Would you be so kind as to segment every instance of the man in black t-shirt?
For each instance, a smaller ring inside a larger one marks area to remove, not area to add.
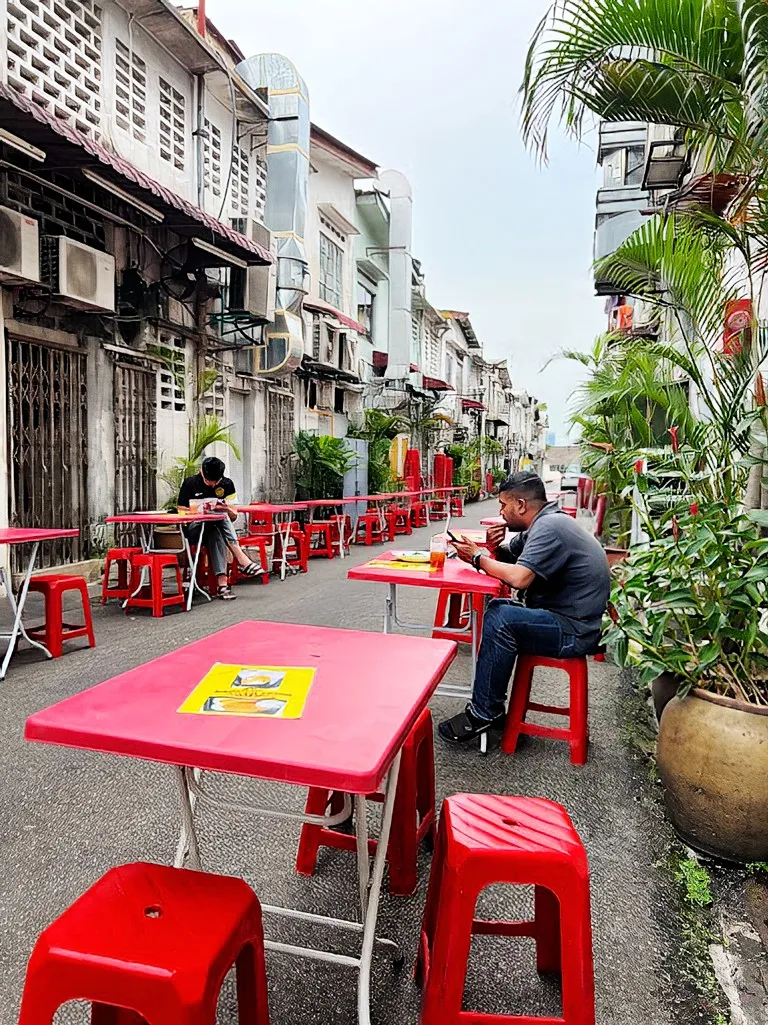
[[[507,690],[518,653],[566,659],[595,652],[600,642],[602,619],[610,593],[610,578],[606,554],[596,539],[553,503],[548,504],[544,484],[536,474],[530,471],[513,474],[501,485],[499,495],[504,524],[489,529],[487,543],[490,553],[467,541],[454,543],[460,558],[525,595],[525,602],[496,598],[486,609],[471,701],[463,711],[439,725],[439,735],[448,742],[463,743],[504,724]],[[509,546],[501,545],[507,529],[522,532]]]
[[[240,545],[232,524],[238,516],[235,506],[237,499],[235,485],[231,479],[224,476],[225,464],[218,457],[209,457],[203,460],[200,473],[185,479],[181,487],[177,504],[179,511],[193,510],[208,506],[227,513],[228,519],[206,524],[203,539],[211,565],[217,579],[217,596],[223,600],[233,600],[236,596],[228,585],[227,574],[227,553],[231,552],[233,558],[237,561],[242,573],[247,576],[256,576],[263,572],[260,566],[251,561]],[[202,524],[194,524],[184,528],[187,536],[193,545],[199,542]]]

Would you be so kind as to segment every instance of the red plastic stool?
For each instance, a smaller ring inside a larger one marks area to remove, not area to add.
[[[508,754],[515,754],[519,734],[564,740],[570,744],[570,762],[575,765],[584,765],[587,760],[588,736],[588,666],[586,656],[567,659],[559,659],[530,655],[520,655],[516,665],[505,729],[502,741],[502,750]],[[570,699],[568,707],[542,705],[531,701],[530,696],[533,674],[536,667],[558,668],[568,674],[570,683]],[[528,710],[570,717],[568,728],[559,728],[525,722]]]
[[[461,794],[447,799],[442,806],[436,852],[433,859],[416,968],[416,979],[423,987],[421,1025],[453,1025],[483,1023],[594,1025],[595,1017],[589,878],[586,851],[564,807],[541,798]],[[496,1015],[462,1011],[462,1000],[472,935],[522,936],[535,938],[537,971],[560,973],[562,981],[562,1016],[547,1018],[528,1016]],[[475,917],[478,896],[486,887],[500,883],[535,886],[533,921],[482,921]]]
[[[342,517],[336,517],[331,521],[332,539],[335,545],[338,546],[343,542],[344,548],[348,550],[352,540],[352,522],[349,514]]]
[[[361,527],[363,534],[362,541],[367,547],[388,539],[394,541],[394,523],[392,514],[386,513],[384,519],[385,526],[382,528],[382,522],[378,513],[368,512],[363,514],[358,518],[356,535],[354,539],[355,543],[360,543]]]
[[[429,501],[428,506],[428,511],[429,521],[445,520],[447,515],[446,502],[444,499],[434,499]]]
[[[409,896],[415,892],[417,885],[417,858],[420,845],[428,836],[433,842],[436,827],[433,734],[432,716],[427,708],[422,714],[411,731],[403,748],[387,857],[389,868],[389,892],[394,895]],[[313,875],[320,846],[356,853],[356,837],[317,825],[303,824],[296,863],[296,871],[303,875]],[[344,795],[319,788],[310,788],[305,810],[307,814],[324,815],[329,806],[333,814],[342,810]],[[378,840],[370,839],[369,854],[375,855]],[[369,795],[369,799],[382,801],[382,794]]]
[[[50,1025],[59,1006],[74,999],[92,1002],[92,1022],[102,1025],[215,1025],[217,1001],[226,974],[236,965],[239,1025],[269,1025],[261,909],[255,894],[243,880],[147,864],[134,864],[112,869],[39,936],[28,966],[18,1025]]]
[[[444,639],[467,643],[472,643],[472,636],[468,629],[472,607],[474,607],[477,617],[477,628],[478,638],[482,633],[483,620],[485,605],[484,596],[480,594],[471,594],[454,592],[449,589],[441,589],[439,593],[432,635],[432,639]],[[466,635],[460,636],[445,632],[446,628],[453,630],[467,629]]]
[[[130,568],[133,557],[142,553],[143,549],[136,547],[127,548],[115,548],[108,550],[106,557],[102,587],[101,605],[105,605],[108,599],[115,598],[122,601],[130,595]],[[117,566],[117,585],[112,588],[109,583],[111,571],[113,565]]]
[[[316,521],[311,523],[307,523],[304,529],[308,548],[309,557],[322,556],[332,559],[335,553],[334,549],[332,525],[331,521]],[[316,542],[313,547],[313,541]]]
[[[270,570],[269,550],[272,542],[271,538],[265,535],[256,534],[251,536],[240,538],[240,547],[245,550],[258,549],[259,563],[264,573],[255,578],[249,578],[240,572],[237,562],[233,562],[230,571],[230,581],[233,585],[241,579],[256,579],[266,586],[269,582]]]
[[[298,565],[302,573],[308,572],[309,548],[306,534],[297,523],[292,523],[290,529],[287,544],[287,553],[286,560],[288,565]],[[274,552],[273,566],[274,572],[279,572],[282,562],[283,533],[280,532]]]
[[[178,605],[184,607],[185,597],[183,590],[181,570],[176,553],[142,553],[132,559],[131,591],[126,604],[126,613],[132,608],[151,608],[154,618],[162,617],[165,609]],[[177,593],[165,594],[163,576],[167,568],[174,569],[177,589]],[[144,569],[149,571],[149,595],[145,596],[145,587],[137,593]]]
[[[418,528],[428,526],[429,522],[427,506],[425,502],[413,502],[411,509],[411,520],[413,528]]]
[[[464,517],[464,498],[460,496],[458,497],[451,497],[450,502],[450,511],[452,516],[459,517]]]
[[[89,647],[95,647],[95,641],[89,597],[87,583],[83,577],[75,575],[65,575],[47,574],[34,577],[30,580],[29,591],[43,593],[45,605],[45,623],[42,627],[27,628],[27,633],[31,638],[44,644],[54,658],[62,657],[63,651],[63,642],[81,637],[87,637]],[[84,620],[83,624],[77,625],[63,622],[63,596],[68,591],[76,591],[81,595]]]
[[[413,531],[411,523],[411,518],[410,509],[396,507],[391,510],[390,514],[392,518],[395,536],[400,535],[411,535]]]

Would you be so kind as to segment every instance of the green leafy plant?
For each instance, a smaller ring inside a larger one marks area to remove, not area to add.
[[[236,459],[240,460],[240,454],[232,436],[232,425],[222,425],[217,417],[209,415],[200,418],[190,425],[190,442],[186,456],[176,458],[169,469],[161,475],[161,480],[168,486],[169,496],[164,508],[175,509],[180,488],[185,479],[197,473],[207,449],[214,444],[224,444],[229,447]]]
[[[297,478],[297,499],[329,499],[341,497],[345,473],[354,465],[355,457],[343,439],[317,435],[302,431],[296,435],[295,452],[298,458]]]
[[[648,545],[633,550],[619,569],[612,595],[611,618],[604,638],[619,665],[636,667],[645,683],[668,671],[679,679],[681,696],[696,687],[758,705],[768,705],[768,539],[758,537],[758,529],[748,516],[723,502],[713,502],[700,508],[695,504],[687,511],[668,509],[656,527],[658,534]]]
[[[705,908],[711,905],[713,901],[709,873],[699,862],[692,858],[686,858],[678,862],[675,872],[675,879],[683,892],[685,900],[690,904],[700,908]]]

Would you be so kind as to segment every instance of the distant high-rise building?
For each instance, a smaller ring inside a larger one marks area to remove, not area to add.
[[[547,433],[547,446],[550,447],[556,445],[557,437],[555,432],[553,431]]]

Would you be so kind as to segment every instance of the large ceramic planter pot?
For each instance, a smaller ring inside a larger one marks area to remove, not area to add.
[[[732,861],[747,863],[768,860],[768,710],[694,689],[686,698],[673,697],[667,704],[660,725],[657,747],[657,762],[664,787],[667,813],[676,831],[687,844],[700,852]]]
[[[629,555],[629,551],[626,549],[611,547],[605,547],[605,551],[610,568],[626,560]]]
[[[676,695],[678,689],[679,683],[678,679],[671,673],[663,673],[652,682],[650,688],[657,722],[660,723],[663,712],[667,705]]]

